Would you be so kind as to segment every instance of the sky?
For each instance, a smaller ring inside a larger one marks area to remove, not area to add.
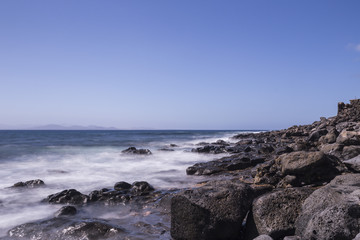
[[[74,125],[93,125],[132,129],[281,129],[296,125],[309,124],[323,116],[328,117],[336,115],[338,102],[346,102],[360,96],[360,0],[320,0],[168,0],[64,0],[60,1],[36,0],[0,0],[0,128],[44,125],[49,124]]]

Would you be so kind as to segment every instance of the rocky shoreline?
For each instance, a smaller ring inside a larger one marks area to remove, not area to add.
[[[69,189],[44,197],[43,204],[59,204],[59,209],[54,213],[54,217],[20,225],[9,230],[7,236],[0,239],[162,239],[250,239],[345,239],[360,239],[360,100],[351,100],[349,104],[339,103],[337,117],[323,118],[309,125],[291,127],[285,130],[236,135],[232,138],[236,141],[231,143],[220,140],[213,143],[200,143],[191,151],[195,154],[213,154],[226,153],[230,155],[213,161],[195,164],[187,168],[186,174],[203,176],[206,180],[189,189],[174,189],[159,191],[153,188],[149,183],[141,181],[132,183],[118,182],[111,188],[97,189],[86,195],[74,189]],[[138,214],[158,216],[162,220],[152,225],[140,221],[133,224],[144,237],[135,236],[131,234],[132,229],[126,229],[116,219],[112,221],[84,217],[87,206],[110,207],[119,205],[128,206],[136,210]],[[13,188],[28,189],[36,187],[46,187],[45,183],[38,179],[14,184]],[[137,149],[132,147],[124,150],[123,154],[135,154],[148,155],[153,154],[147,149]]]

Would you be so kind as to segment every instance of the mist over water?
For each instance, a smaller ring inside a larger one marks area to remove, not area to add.
[[[219,139],[231,141],[231,137],[240,131],[0,131],[0,193],[0,236],[4,236],[10,228],[20,224],[53,216],[54,212],[61,206],[41,203],[41,200],[54,193],[67,189],[73,188],[85,194],[89,194],[93,190],[104,188],[112,188],[117,181],[125,181],[132,183],[136,181],[147,181],[157,189],[181,188],[186,187],[196,182],[201,181],[201,177],[187,176],[184,169],[197,162],[207,161],[224,156],[200,154],[189,152],[200,142],[213,142]],[[92,209],[82,214],[96,213],[97,217],[108,218],[117,218],[119,222],[131,213],[124,207],[115,214],[111,210],[107,211]],[[41,179],[46,183],[45,187],[33,188],[10,188],[15,182]],[[131,146],[150,149],[153,154],[145,156],[120,153],[125,149]],[[172,149],[175,151],[161,151],[162,148]],[[178,147],[169,147],[174,143]]]

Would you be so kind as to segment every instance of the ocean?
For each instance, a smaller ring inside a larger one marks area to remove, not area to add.
[[[104,188],[112,188],[116,182],[123,181],[131,183],[138,181],[147,181],[156,189],[184,188],[202,180],[200,176],[187,176],[185,171],[187,167],[195,163],[209,161],[227,155],[225,154],[198,154],[190,151],[200,142],[214,142],[219,139],[227,141],[236,141],[230,138],[243,131],[233,131],[153,130],[134,130],[104,131],[100,130],[92,131],[64,131],[38,130],[34,131],[12,130],[1,130],[0,136],[0,237],[5,236],[10,228],[28,222],[49,218],[58,210],[60,206],[40,202],[49,195],[67,189],[75,189],[85,194],[89,194],[92,190]],[[117,206],[117,210],[103,211],[88,210],[83,213],[89,217],[95,217],[105,219],[124,218],[124,223],[129,223],[130,213],[126,206]],[[27,189],[21,188],[8,188],[16,183],[40,178],[47,184],[43,187]],[[152,154],[145,156],[121,153],[127,147],[145,148],[151,150]],[[157,221],[157,219],[142,219],[142,221]]]

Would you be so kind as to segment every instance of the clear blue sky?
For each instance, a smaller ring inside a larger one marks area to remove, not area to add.
[[[54,124],[111,126],[121,128],[178,129],[278,129],[297,124],[308,124],[322,117],[336,116],[337,102],[360,97],[360,1],[304,0],[299,1],[281,0],[173,0],[105,0],[61,0],[56,1],[40,0],[1,0],[0,6],[0,124],[13,126]]]

